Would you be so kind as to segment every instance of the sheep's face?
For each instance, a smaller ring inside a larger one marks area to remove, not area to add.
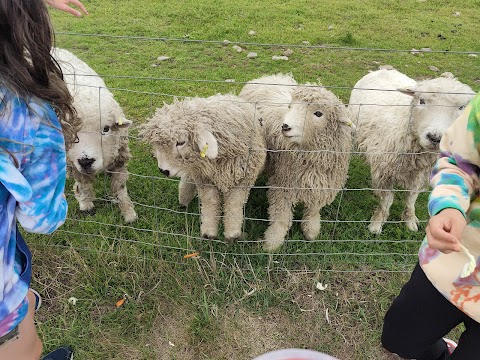
[[[153,144],[153,151],[154,155],[157,160],[158,167],[161,173],[168,177],[180,177],[184,175],[186,165],[193,156],[193,149],[192,149],[188,134],[185,132],[177,132],[173,138],[170,137],[160,138]]]
[[[290,142],[295,144],[308,143],[311,138],[316,136],[316,134],[323,131],[327,125],[328,116],[326,108],[320,104],[301,101],[294,99],[291,104],[288,111],[285,115],[282,127],[282,134]]]
[[[452,79],[445,79],[439,78],[433,80],[425,81],[425,83],[434,81],[440,83],[438,88],[433,88],[420,83],[413,89],[403,89],[402,92],[412,96],[412,103],[413,107],[410,122],[411,129],[418,138],[419,143],[424,149],[435,151],[439,149],[439,145],[442,137],[445,132],[466,106],[471,99],[473,95],[455,94],[446,94],[446,92],[472,92],[469,87],[455,80],[455,83],[463,85],[456,89],[452,89]]]
[[[412,126],[418,137],[421,146],[426,149],[431,150],[438,150],[441,138],[443,134],[460,114],[467,104],[460,99],[456,99],[453,103],[444,101],[445,96],[432,96],[432,94],[420,94],[414,97],[414,105],[412,120]]]
[[[290,142],[294,144],[308,144],[320,134],[321,134],[332,120],[333,112],[335,112],[335,104],[339,103],[338,99],[332,94],[321,88],[300,88],[294,91],[292,95],[292,102],[289,107],[288,111],[285,115],[282,126],[282,134]]]
[[[215,159],[218,154],[218,144],[216,139],[211,132],[201,129],[201,126],[196,126],[195,131],[189,131],[172,127],[165,127],[163,132],[161,128],[157,128],[153,137],[150,141],[154,149],[154,155],[157,160],[158,167],[161,173],[169,177],[180,177],[186,174],[193,163],[201,161],[205,158],[210,159]]]
[[[103,170],[105,166],[108,166],[118,154],[120,141],[120,137],[128,135],[128,129],[131,125],[132,121],[120,117],[116,118],[106,116],[104,121],[89,119],[84,119],[81,130],[77,134],[78,139],[68,151],[68,158],[78,171],[84,174],[94,175]]]

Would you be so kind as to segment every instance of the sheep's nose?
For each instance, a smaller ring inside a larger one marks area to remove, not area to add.
[[[437,145],[440,143],[441,139],[441,135],[437,134],[428,133],[426,137],[432,144]]]
[[[166,170],[160,169],[160,172],[164,175],[168,177],[170,173],[169,170]]]
[[[91,158],[81,158],[83,159],[78,159],[78,162],[81,167],[86,170],[86,169],[90,168],[95,161],[95,159]]]
[[[287,132],[291,130],[290,126],[287,124],[282,124],[282,131]]]

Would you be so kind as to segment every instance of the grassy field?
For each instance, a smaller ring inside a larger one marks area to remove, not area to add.
[[[46,299],[38,315],[38,325],[47,351],[62,343],[74,345],[77,359],[250,359],[267,351],[288,347],[312,348],[343,359],[385,359],[378,345],[384,313],[406,279],[416,260],[415,255],[424,230],[424,221],[418,233],[408,231],[400,221],[403,193],[398,193],[383,233],[375,238],[367,231],[368,221],[377,202],[370,191],[370,171],[359,157],[353,156],[346,188],[331,205],[322,210],[322,229],[317,242],[304,242],[298,224],[294,224],[287,242],[276,255],[263,254],[259,241],[267,225],[267,204],[264,188],[253,189],[247,206],[245,228],[248,235],[244,241],[229,247],[221,238],[216,242],[199,240],[198,201],[192,203],[185,214],[177,203],[177,182],[161,177],[149,148],[136,139],[137,128],[164,102],[171,102],[173,96],[208,96],[220,92],[238,92],[244,82],[268,73],[291,72],[299,82],[320,81],[348,103],[350,88],[367,72],[389,64],[412,77],[424,80],[448,70],[477,91],[480,87],[479,58],[467,54],[480,51],[475,35],[480,21],[479,0],[449,1],[415,0],[399,1],[375,0],[367,1],[345,0],[318,2],[310,0],[247,1],[189,0],[181,2],[114,0],[84,1],[91,15],[80,20],[52,10],[57,46],[71,50],[104,77],[128,117],[135,122],[130,144],[134,157],[129,165],[129,190],[140,219],[130,227],[123,223],[117,206],[108,200],[109,178],[99,177],[97,184],[97,215],[82,218],[68,182],[69,220],[53,237],[27,236],[34,253],[34,285]],[[417,201],[417,216],[426,222],[427,192]],[[447,52],[412,55],[409,51],[377,51],[372,49],[428,49]],[[280,55],[289,47],[293,52],[288,61],[272,61],[272,55]],[[238,42],[244,51],[239,53],[221,41]],[[184,260],[183,255],[200,250],[200,258]],[[127,300],[118,310],[114,304],[126,294]],[[316,289],[317,281],[329,285],[324,291]],[[259,57],[250,60],[246,55],[255,51]],[[171,59],[157,62],[158,56],[167,56]],[[77,34],[99,34],[111,36],[81,36]],[[436,66],[441,72],[435,73],[428,66]],[[77,298],[75,306],[68,299]]]

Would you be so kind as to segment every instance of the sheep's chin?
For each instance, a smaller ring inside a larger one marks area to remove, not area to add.
[[[78,171],[82,174],[89,175],[95,175],[100,172],[98,171],[101,169],[91,169],[87,171],[84,169],[80,167],[75,166]]]
[[[296,144],[300,144],[302,141],[302,136],[288,136],[284,135],[284,138],[290,143]]]
[[[423,142],[421,140],[420,144],[422,148],[428,151],[439,151],[439,145],[434,145],[429,141],[428,140]]]

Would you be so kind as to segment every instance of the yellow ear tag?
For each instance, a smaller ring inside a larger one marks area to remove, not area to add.
[[[200,152],[200,156],[203,158],[205,158],[206,154],[206,152],[208,149],[208,143],[206,143]]]
[[[123,126],[123,120],[121,117],[119,120],[118,118],[117,124],[121,126],[122,124]]]

